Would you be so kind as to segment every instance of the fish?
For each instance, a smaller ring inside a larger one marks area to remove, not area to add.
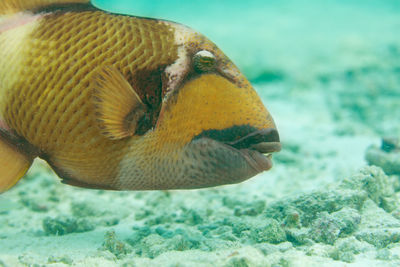
[[[0,193],[5,192],[15,185],[27,172],[36,157],[46,161],[65,184],[94,189],[123,190],[161,190],[202,188],[242,182],[272,167],[271,155],[282,148],[274,120],[251,84],[235,65],[215,44],[202,34],[184,25],[170,21],[109,12],[83,0],[1,0],[0,5]]]

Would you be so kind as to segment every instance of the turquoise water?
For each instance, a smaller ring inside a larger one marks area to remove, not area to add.
[[[0,196],[0,266],[313,266],[400,266],[400,22],[400,1],[357,0],[207,1],[118,1],[96,0],[95,5],[110,11],[171,20],[188,25],[209,37],[232,59],[250,80],[275,119],[283,145],[282,151],[274,156],[274,168],[240,184],[192,191],[117,192],[76,188],[60,184],[59,179],[40,161],[15,188]]]
[[[323,84],[325,94],[329,91],[342,99],[327,99],[328,104],[350,114],[333,116],[365,121],[375,132],[389,134],[398,129],[397,122],[400,117],[400,109],[396,108],[397,100],[391,97],[397,95],[398,71],[398,45],[400,33],[400,2],[395,0],[381,1],[371,0],[363,1],[355,0],[345,1],[337,0],[319,1],[315,0],[253,1],[136,1],[117,1],[95,0],[94,4],[109,11],[171,20],[185,24],[203,33],[213,41],[233,60],[249,79],[254,82],[283,81],[285,85],[310,90],[316,89],[316,85],[311,83],[329,80],[328,84]],[[336,79],[341,75],[348,75],[347,79]],[[265,93],[279,93],[276,89]],[[390,115],[384,114],[387,110],[391,110]]]
[[[313,58],[317,56],[336,57],[338,51],[331,51],[350,38],[357,39],[370,46],[375,47],[397,41],[400,29],[398,20],[400,12],[400,3],[395,0],[382,1],[372,0],[363,1],[357,0],[344,1],[338,0],[319,1],[315,0],[299,0],[265,1],[259,0],[245,1],[166,1],[162,0],[154,1],[136,1],[122,0],[118,1],[94,0],[95,5],[116,12],[168,19],[188,25],[205,34],[216,43],[241,66],[248,66],[251,59],[255,65],[272,63],[276,64],[275,60],[284,65],[293,64],[301,64],[306,60],[304,56]]]

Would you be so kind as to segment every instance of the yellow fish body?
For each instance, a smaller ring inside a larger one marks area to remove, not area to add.
[[[15,184],[27,171],[36,157],[46,160],[65,183],[85,187],[121,190],[180,189],[199,188],[240,182],[272,167],[269,153],[280,151],[279,136],[272,118],[252,86],[234,65],[215,45],[202,35],[182,25],[167,21],[114,14],[100,10],[81,0],[1,0],[0,5],[0,192],[4,192]]]

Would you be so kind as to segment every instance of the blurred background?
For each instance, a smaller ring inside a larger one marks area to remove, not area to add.
[[[400,66],[400,1],[394,0],[288,0],[212,1],[156,0],[152,1],[134,0],[120,0],[116,1],[102,0],[94,0],[94,5],[113,12],[171,20],[185,24],[203,33],[218,45],[238,66],[253,83],[274,84],[263,89],[258,88],[259,93],[270,99],[276,96],[290,97],[293,93],[316,89],[323,93],[323,101],[331,108],[333,120],[345,120],[341,133],[348,134],[372,130],[376,133],[387,134],[400,131],[394,120],[400,121],[400,108],[396,108],[400,90],[399,86]],[[390,117],[385,110],[391,110]]]
[[[262,72],[261,68],[270,68],[286,70],[299,71],[299,75],[310,75],[306,72],[322,71],[334,67],[349,67],[355,64],[361,65],[368,62],[369,58],[365,54],[365,50],[376,49],[384,49],[392,43],[398,43],[400,34],[400,1],[394,0],[323,0],[252,0],[248,1],[228,0],[211,1],[157,0],[150,1],[140,0],[119,0],[115,1],[103,0],[93,0],[94,4],[101,8],[120,13],[157,18],[163,18],[185,24],[203,33],[220,46],[251,78],[255,78]],[[358,63],[353,62],[355,55],[358,59]],[[307,65],[307,70],[303,69]]]
[[[198,190],[129,192],[90,190],[63,185],[44,162],[38,161],[25,178],[11,190],[0,196],[0,266],[42,266],[55,263],[61,266],[210,266],[400,266],[400,184],[399,173],[389,178],[374,168],[359,170],[369,164],[380,165],[388,175],[399,166],[400,150],[399,146],[390,153],[381,149],[382,137],[400,137],[400,0],[207,0],[92,0],[96,6],[111,12],[171,20],[194,28],[214,41],[249,78],[276,122],[283,145],[282,151],[273,156],[274,168],[240,184]],[[340,187],[343,179],[362,187],[349,190]],[[304,218],[312,218],[308,225],[301,225]],[[346,230],[358,225],[359,229],[351,233]],[[293,228],[284,228],[288,221],[293,223]],[[346,224],[345,235],[341,231],[340,227]],[[387,209],[391,204],[396,210]]]

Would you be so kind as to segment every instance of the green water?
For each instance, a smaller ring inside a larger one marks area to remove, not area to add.
[[[274,157],[274,168],[240,184],[192,191],[117,192],[80,189],[60,184],[59,179],[40,161],[15,188],[0,196],[0,266],[276,266],[400,266],[400,1],[357,0],[208,1],[118,1],[96,0],[94,4],[109,11],[172,20],[193,27],[213,40],[238,66],[250,80],[275,119],[283,145],[282,151]]]

